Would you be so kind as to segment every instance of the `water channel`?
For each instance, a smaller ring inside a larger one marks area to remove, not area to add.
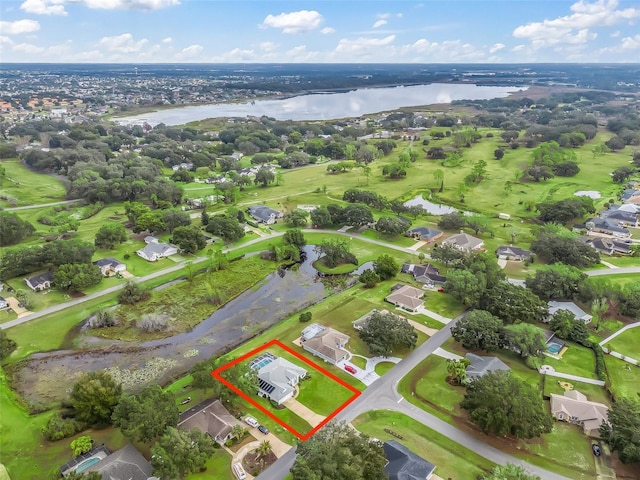
[[[319,301],[329,293],[312,264],[318,257],[312,246],[306,246],[304,262],[295,268],[272,273],[254,288],[248,290],[223,306],[191,330],[171,337],[140,343],[104,340],[93,337],[81,337],[81,348],[77,350],[61,350],[34,354],[22,364],[15,376],[20,392],[27,401],[34,403],[46,403],[63,399],[74,382],[82,373],[108,368],[116,368],[142,383],[163,381],[188,371],[194,363],[228,351],[293,313]]]
[[[268,116],[280,120],[323,120],[354,117],[406,107],[444,103],[449,103],[454,100],[469,99],[475,100],[505,97],[516,91],[525,89],[528,87],[482,86],[471,84],[451,84],[436,83],[425,85],[403,86],[359,89],[340,93],[318,93],[298,96],[282,99],[257,100],[244,103],[221,103],[171,108],[133,116],[114,118],[118,123],[126,125],[139,125],[145,122],[153,126],[162,123],[166,125],[180,125],[209,118],[224,117]]]

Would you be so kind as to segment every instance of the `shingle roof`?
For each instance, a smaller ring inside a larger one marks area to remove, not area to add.
[[[190,430],[195,428],[210,435],[213,439],[223,439],[230,433],[234,425],[242,425],[242,423],[233,417],[219,400],[202,402],[203,408],[195,410],[190,408],[188,415],[181,416],[178,426],[184,429]]]
[[[583,311],[579,306],[572,302],[548,301],[549,311],[549,315],[555,314],[559,310],[565,310],[570,312],[574,314],[577,319],[591,319],[592,316]]]
[[[389,476],[389,480],[425,480],[432,474],[436,467],[432,464],[416,454],[403,445],[393,439],[384,443],[383,448],[388,462],[384,469]]]
[[[554,394],[550,394],[551,400],[551,414],[557,417],[561,412],[568,417],[572,417],[581,422],[585,431],[598,429],[602,423],[607,421],[608,417],[608,407],[601,403],[588,401],[586,396],[574,390],[566,392],[562,395]]]
[[[394,291],[384,299],[392,304],[397,304],[408,307],[413,310],[424,303],[421,299],[424,295],[423,291],[414,287],[405,285]]]
[[[274,390],[268,393],[271,399],[278,402],[292,393],[294,389],[290,384],[292,383],[297,384],[298,380],[306,375],[306,370],[296,365],[281,357],[277,358],[263,367],[258,372],[258,378],[264,382],[274,387]]]
[[[140,454],[136,448],[130,444],[125,447],[113,453],[94,465],[86,469],[85,472],[99,472],[105,480],[147,480],[151,477],[153,469],[148,461]]]
[[[459,248],[467,250],[472,250],[483,244],[483,240],[477,238],[465,233],[459,233],[461,234],[456,234],[449,237],[443,241],[443,245],[453,245]]]
[[[429,239],[436,237],[444,232],[437,229],[426,227],[416,227],[408,231],[409,234],[418,235],[422,238]]]
[[[502,245],[504,246],[498,246],[497,253],[499,255],[519,256],[526,257],[531,256],[531,251],[520,248],[519,247]]]
[[[467,366],[466,371],[468,377],[473,378],[482,376],[491,371],[510,370],[510,368],[497,357],[490,356],[482,357],[472,353],[468,353],[464,356],[472,362]]]
[[[252,206],[248,208],[248,213],[253,217],[260,220],[265,221],[269,220],[272,215],[276,217],[280,215],[279,211],[272,209],[264,205],[255,205],[257,206]]]
[[[41,285],[47,282],[52,282],[53,280],[53,273],[51,272],[44,272],[46,273],[39,274],[28,278],[27,281],[34,287]]]
[[[106,258],[100,259],[92,263],[100,267],[110,267],[114,268],[118,266],[118,265],[122,265],[123,263],[113,258],[110,257]]]
[[[346,353],[341,347],[349,340],[349,336],[331,328],[325,328],[325,329],[305,341],[303,345],[335,361],[338,361],[345,357]]]

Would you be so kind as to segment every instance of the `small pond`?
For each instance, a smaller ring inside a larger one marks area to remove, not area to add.
[[[597,199],[601,198],[601,193],[597,191],[593,191],[581,190],[574,193],[575,196],[585,196],[593,199]]]
[[[424,199],[422,195],[418,195],[403,204],[408,207],[419,205],[428,213],[434,215],[443,215],[458,212],[459,210],[450,206],[441,204],[437,204],[425,199]],[[462,215],[471,215],[471,213],[462,211]]]

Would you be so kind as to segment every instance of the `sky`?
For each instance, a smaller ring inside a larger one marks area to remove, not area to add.
[[[2,0],[0,7],[0,62],[189,63],[439,63],[640,62],[640,2],[617,0],[572,1],[556,0],[401,0],[281,1],[259,0]]]

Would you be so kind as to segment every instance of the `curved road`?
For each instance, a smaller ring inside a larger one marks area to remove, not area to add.
[[[40,208],[60,205],[67,204],[75,203],[83,201],[83,199],[71,199],[73,200],[68,200],[49,203],[43,204],[29,205],[25,206],[17,207],[4,208],[5,211],[16,211],[23,210]]]
[[[407,356],[383,376],[366,389],[356,400],[336,416],[336,420],[350,422],[361,414],[371,410],[392,410],[400,412],[446,436],[461,445],[497,464],[513,463],[524,467],[529,473],[537,475],[546,480],[569,480],[568,478],[530,464],[509,455],[462,431],[404,400],[397,390],[397,383],[423,360],[445,342],[451,335],[451,329],[464,314],[455,318]],[[295,460],[295,450],[291,449],[260,475],[256,480],[282,480],[287,476]]]

